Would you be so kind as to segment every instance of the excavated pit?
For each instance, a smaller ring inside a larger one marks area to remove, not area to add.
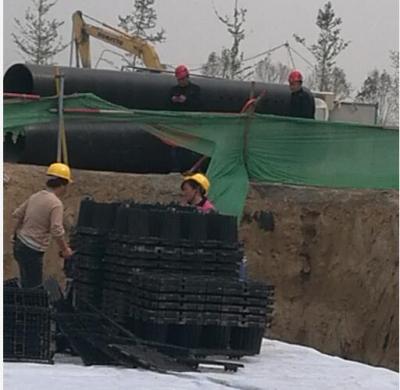
[[[252,185],[242,219],[240,234],[245,244],[250,276],[260,280],[269,280],[276,286],[276,307],[271,332],[273,338],[314,347],[323,352],[371,364],[398,370],[398,191],[353,191],[265,185]],[[87,194],[99,201],[133,199],[144,202],[168,202],[179,199],[180,175],[138,175],[74,170],[74,183],[65,199],[65,221],[67,226],[72,226],[77,218],[80,199]],[[32,193],[43,188],[45,167],[4,163],[4,280],[17,275],[17,266],[13,260],[10,239],[12,228],[12,211]],[[63,283],[62,263],[57,254],[57,249],[52,245],[45,259],[45,274],[54,277]]]

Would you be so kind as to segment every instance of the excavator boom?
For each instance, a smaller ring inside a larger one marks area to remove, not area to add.
[[[110,44],[138,57],[141,59],[146,67],[157,70],[163,70],[164,68],[161,63],[158,55],[153,46],[140,37],[132,36],[124,32],[102,23],[101,24],[104,28],[91,25],[86,23],[83,19],[81,11],[76,11],[73,15],[73,32],[77,55],[80,59],[82,66],[87,68],[91,68],[90,47],[90,36]],[[77,66],[79,66],[79,61],[77,57]]]

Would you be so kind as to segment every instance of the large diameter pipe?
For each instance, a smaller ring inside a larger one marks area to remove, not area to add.
[[[138,173],[159,173],[182,172],[190,169],[200,156],[193,152],[183,148],[169,146],[137,125],[128,123],[114,122],[97,122],[69,121],[65,123],[69,162],[73,168],[81,169]],[[5,137],[4,146],[4,160],[8,162],[14,162],[39,165],[49,165],[56,160],[57,132],[57,122],[39,125],[33,125],[25,127],[25,136],[18,138],[17,143],[12,142],[11,135]]]
[[[168,74],[152,72],[127,72],[66,67],[60,67],[60,71],[65,75],[65,94],[90,92],[110,102],[126,107],[136,109],[163,110],[171,110],[169,95],[170,88],[176,84],[175,78]],[[203,106],[196,109],[196,111],[214,112],[230,112],[239,113],[253,91],[251,82],[210,78],[192,77],[192,81],[200,86]],[[28,64],[15,64],[8,69],[4,77],[4,92],[37,94],[43,96],[51,96],[56,94],[54,75],[54,67]],[[266,114],[289,115],[290,92],[287,86],[277,84],[255,83],[253,95],[258,96],[266,89],[266,96],[262,98],[257,106],[257,112]]]

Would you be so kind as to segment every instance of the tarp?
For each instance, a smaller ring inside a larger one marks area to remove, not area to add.
[[[111,104],[91,94],[81,94],[65,97],[64,108],[87,108],[89,112],[73,113],[65,112],[65,119],[71,118],[110,119],[140,123],[151,133],[194,151],[211,157],[211,162],[207,173],[211,182],[210,197],[221,212],[237,216],[241,214],[247,193],[249,181],[338,188],[398,189],[398,131],[372,126],[344,123],[338,123],[255,114],[222,114],[171,112],[131,110]],[[17,136],[24,133],[24,126],[35,123],[47,123],[56,119],[57,98],[45,98],[37,101],[10,102],[4,105],[4,132]]]

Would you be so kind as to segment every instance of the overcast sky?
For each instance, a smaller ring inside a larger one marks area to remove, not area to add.
[[[350,46],[338,57],[337,64],[343,68],[354,88],[358,89],[369,71],[375,68],[390,69],[389,51],[399,48],[399,0],[331,0],[336,14],[342,18],[342,37],[346,40],[351,40]],[[213,10],[213,3],[220,14],[231,14],[234,0],[156,0],[159,23],[166,30],[167,38],[165,43],[157,45],[157,50],[163,63],[175,65],[183,62],[194,69],[205,62],[210,52],[231,44],[230,37],[223,25],[217,19]],[[293,40],[292,34],[297,33],[313,43],[316,39],[318,32],[315,22],[318,9],[322,7],[326,0],[239,0],[240,6],[248,9],[246,21],[246,38],[241,47],[246,57],[254,55],[288,41],[297,50],[305,57],[312,60],[308,52]],[[68,42],[71,38],[71,16],[74,11],[80,9],[85,13],[114,26],[118,25],[118,15],[126,15],[131,9],[133,0],[59,0],[50,15],[66,22],[61,31],[63,38]],[[31,0],[4,0],[3,41],[3,65],[5,70],[14,63],[23,61],[11,38],[11,33],[16,32],[14,18],[23,19],[25,9],[31,4]],[[92,40],[92,63],[95,64],[103,49],[114,49],[109,45]],[[289,65],[288,53],[282,49],[272,54],[272,59]],[[69,61],[69,48],[55,59],[62,65],[67,65]],[[307,72],[307,64],[297,56],[294,57],[296,67]],[[106,58],[114,62],[116,66],[122,65],[117,55],[107,54]],[[98,67],[107,68],[111,66],[102,61]]]

